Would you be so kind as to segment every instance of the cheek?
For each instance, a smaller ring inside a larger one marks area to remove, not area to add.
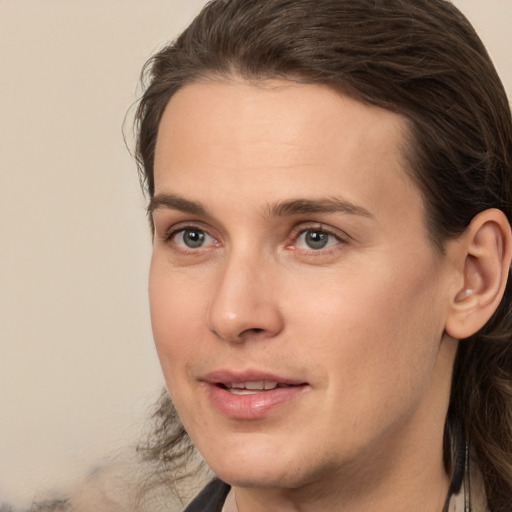
[[[197,348],[193,340],[198,339],[197,331],[202,320],[199,313],[201,308],[200,299],[192,283],[188,280],[180,280],[179,275],[166,271],[166,266],[153,260],[151,267],[149,279],[149,297],[152,329],[156,348],[164,374],[170,388],[172,385],[173,377],[179,375],[184,369],[184,364]]]
[[[342,279],[334,275],[323,281],[323,287],[307,296],[296,294],[294,306],[290,308],[290,314],[295,315],[298,336],[309,344],[313,360],[327,369],[332,383],[347,390],[354,390],[368,387],[368,394],[375,393],[375,389],[389,389],[425,385],[433,366],[443,330],[439,306],[436,302],[435,281],[430,266],[395,265],[384,265],[385,270],[361,273],[347,272]]]

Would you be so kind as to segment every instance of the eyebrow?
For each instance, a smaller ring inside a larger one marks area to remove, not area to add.
[[[157,194],[151,199],[147,209],[148,215],[152,215],[154,211],[163,208],[177,210],[186,213],[202,216],[209,216],[205,208],[200,203],[186,199],[180,196],[173,194]]]
[[[268,206],[266,212],[267,216],[272,217],[279,217],[305,214],[320,213],[328,214],[331,213],[341,213],[361,216],[369,218],[373,218],[373,216],[368,210],[349,201],[335,197],[327,197],[329,198],[311,199],[294,199],[280,202]],[[155,210],[162,209],[172,209],[194,215],[212,217],[201,203],[189,200],[174,194],[157,194],[151,199],[147,209],[148,215],[152,215]]]
[[[352,215],[357,215],[370,218],[374,217],[368,210],[349,201],[335,197],[327,197],[329,198],[311,199],[298,199],[281,202],[270,206],[267,214],[272,217],[279,216],[287,216],[304,214],[319,213],[329,214],[330,213],[342,213]]]

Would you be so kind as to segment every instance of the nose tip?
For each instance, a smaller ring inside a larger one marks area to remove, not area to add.
[[[208,329],[222,340],[230,342],[242,342],[248,340],[260,340],[273,337],[283,329],[283,320],[276,296],[276,287],[271,284],[272,280],[269,273],[264,272],[261,268],[257,270],[253,267],[246,265],[230,265],[225,269],[215,293],[208,314]]]
[[[247,300],[245,304],[238,302],[236,312],[232,310],[222,312],[222,306],[218,296],[216,302],[216,307],[212,308],[209,321],[209,330],[219,338],[228,342],[242,342],[248,340],[260,340],[273,337],[281,331],[282,327],[282,321],[278,311],[273,310],[273,306],[269,301],[262,307],[251,307]]]

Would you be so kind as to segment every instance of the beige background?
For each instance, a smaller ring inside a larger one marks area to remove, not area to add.
[[[121,130],[124,115],[137,96],[136,89],[140,68],[153,51],[181,30],[205,1],[197,0],[0,0],[0,503],[7,500],[22,505],[41,489],[62,485],[86,473],[107,454],[113,455],[134,444],[144,425],[148,409],[163,383],[152,345],[146,297],[146,281],[150,242],[134,165],[124,145]],[[459,0],[455,3],[468,15],[484,39],[512,98],[512,0]]]

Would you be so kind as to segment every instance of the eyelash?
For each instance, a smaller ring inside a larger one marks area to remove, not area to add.
[[[319,224],[315,224],[311,225],[302,225],[292,232],[292,240],[291,244],[287,244],[285,248],[296,250],[298,249],[309,254],[316,255],[325,254],[331,250],[335,250],[339,244],[346,244],[348,241],[348,236],[343,233],[330,229],[323,225]],[[328,246],[315,249],[313,248],[298,248],[297,245],[298,240],[303,236],[305,236],[308,232],[312,233],[323,234],[333,238],[336,240],[336,244],[329,244],[328,239],[327,241]]]
[[[165,243],[173,244],[179,247],[177,250],[183,252],[192,253],[196,253],[203,247],[193,248],[186,248],[182,246],[178,246],[176,242],[176,238],[180,233],[184,233],[187,231],[193,231],[202,233],[206,235],[212,239],[215,243],[215,245],[219,245],[218,241],[213,236],[209,234],[207,230],[197,225],[189,224],[191,225],[182,225],[174,226],[167,230],[163,238]]]
[[[292,231],[291,238],[291,242],[286,243],[285,248],[291,250],[299,250],[303,253],[314,255],[320,255],[335,249],[340,244],[345,245],[348,241],[348,236],[344,233],[330,229],[323,225],[319,224],[306,225],[301,224]],[[174,226],[167,230],[163,238],[163,242],[175,245],[175,251],[189,254],[198,253],[200,249],[207,250],[211,247],[198,246],[197,248],[187,247],[177,244],[176,239],[179,234],[189,231],[194,231],[202,233],[212,239],[214,247],[220,245],[216,238],[209,233],[207,229],[195,224],[183,225]],[[335,239],[336,243],[330,244],[328,239],[326,247],[312,248],[298,248],[297,243],[300,238],[309,232],[323,234]]]

